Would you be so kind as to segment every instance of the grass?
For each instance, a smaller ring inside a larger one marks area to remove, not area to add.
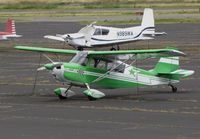
[[[156,19],[155,22],[156,24],[171,23],[200,23],[200,19],[198,18],[186,18],[182,19]],[[141,20],[131,20],[115,21],[110,21],[106,20],[104,21],[99,21],[98,20],[97,25],[112,25],[127,24],[141,24]],[[88,21],[82,21],[84,22],[80,22],[78,23],[86,25],[92,23]]]
[[[125,16],[136,15],[136,13],[132,11],[126,11],[127,10],[123,11],[89,11],[55,11],[42,11],[36,12],[38,11],[30,12],[0,12],[0,16],[1,18],[4,17],[57,17],[74,16]],[[167,14],[200,14],[200,11],[197,9],[193,9],[195,10],[191,10],[173,11],[168,10],[166,11],[154,11],[155,16],[156,15]]]
[[[74,0],[75,2],[67,0],[60,1],[56,0],[51,0],[53,1],[47,0],[46,1],[42,0],[37,1],[35,0],[31,0],[27,1],[23,0],[6,0],[9,2],[3,1],[5,2],[0,2],[0,10],[4,10],[2,11],[9,10],[45,10],[54,9],[52,10],[59,9],[104,9],[123,8],[148,8],[146,7],[153,8],[199,8],[200,4],[199,0],[166,0],[162,1],[156,0],[158,1],[144,0],[141,1],[137,0],[128,1],[122,0],[113,0],[109,1],[109,0],[96,1],[90,2],[78,0]]]

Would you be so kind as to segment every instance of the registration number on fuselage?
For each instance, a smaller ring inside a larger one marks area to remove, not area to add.
[[[133,32],[129,31],[119,31],[118,33],[117,31],[117,36],[132,36],[133,34]]]

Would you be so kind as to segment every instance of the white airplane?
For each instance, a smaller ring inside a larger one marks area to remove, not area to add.
[[[5,32],[0,32],[0,40],[6,40],[10,37],[22,37],[22,35],[18,35],[16,34],[15,23],[13,19],[8,19],[8,21],[6,27]]]
[[[96,26],[95,23],[97,22],[93,22],[93,23],[82,28],[78,33],[74,33],[61,35],[57,34],[56,36],[47,35],[43,37],[45,38],[66,42],[69,45],[81,50],[85,47],[88,48],[102,46],[106,46],[117,45],[122,43],[126,43],[141,40],[148,40],[152,39],[156,35],[160,35],[167,34],[164,32],[155,32],[155,26],[154,21],[153,10],[148,8],[144,8],[144,14],[143,16],[141,25],[139,26],[124,28],[109,27],[101,26]]]

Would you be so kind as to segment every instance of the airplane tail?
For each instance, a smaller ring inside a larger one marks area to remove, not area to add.
[[[146,27],[154,27],[155,25],[154,24],[154,20],[153,9],[147,8],[146,9],[145,7],[143,16],[141,26]]]
[[[155,27],[153,9],[147,8],[146,9],[145,7],[143,16],[141,26],[143,30],[142,35],[143,35],[147,37],[148,36],[154,36],[165,35],[168,33],[164,32],[155,32]]]
[[[191,75],[195,72],[193,70],[189,70],[179,69],[179,57],[162,57],[158,62],[153,71],[154,72],[160,75],[165,75],[163,76],[169,75],[167,76],[171,75],[169,76],[175,75],[179,75],[177,76],[181,75],[181,77],[186,77]]]
[[[155,72],[161,74],[168,74],[175,71],[179,69],[179,57],[164,57],[160,58],[160,59],[154,69]]]
[[[151,34],[155,34],[155,28],[154,19],[153,10],[149,8],[145,8],[144,11],[144,12],[141,25],[144,30],[143,34],[150,35]]]
[[[16,35],[16,32],[14,19],[8,19],[7,25],[5,31],[6,32],[12,33],[12,34]]]

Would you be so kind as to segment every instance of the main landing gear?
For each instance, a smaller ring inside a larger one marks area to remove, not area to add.
[[[173,93],[177,92],[177,87],[176,87],[171,84],[169,84],[167,85],[171,87]]]
[[[57,94],[59,95],[57,95],[60,100],[64,100],[68,98],[61,95]]]
[[[96,98],[94,98],[90,96],[88,96],[88,98],[90,101],[94,101],[98,99]]]
[[[109,50],[114,51],[118,50],[119,51],[120,50],[119,45],[117,45],[117,49],[112,46],[113,47]]]

